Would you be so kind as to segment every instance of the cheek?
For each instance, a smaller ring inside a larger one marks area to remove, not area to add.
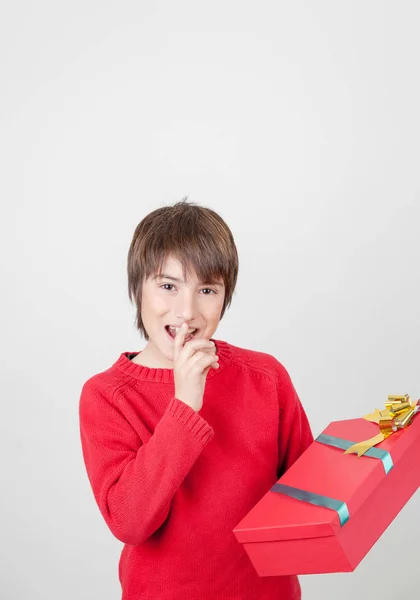
[[[150,308],[150,311],[158,315],[163,314],[165,313],[167,309],[170,304],[167,299],[161,297],[161,296],[157,295],[150,299],[151,300],[149,304]]]

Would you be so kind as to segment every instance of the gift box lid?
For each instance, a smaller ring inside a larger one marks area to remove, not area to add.
[[[381,459],[365,456],[359,457],[355,454],[344,454],[344,450],[314,441],[309,447],[280,479],[278,483],[338,500],[344,503],[350,516],[349,520],[342,526],[339,513],[333,509],[314,505],[274,491],[270,489],[243,519],[238,524],[233,531],[240,543],[286,540],[331,536],[351,523],[351,517],[369,497],[386,475],[386,469]],[[395,433],[375,447],[389,452],[392,462],[392,468],[398,468],[398,464],[420,436],[420,417],[416,417],[408,427]],[[362,418],[332,422],[322,433],[327,435],[345,439],[354,443],[373,437],[379,433],[378,425]]]

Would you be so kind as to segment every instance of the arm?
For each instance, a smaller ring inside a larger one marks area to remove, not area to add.
[[[277,474],[279,479],[311,444],[314,440],[307,416],[288,373],[284,366],[278,363],[277,368],[277,379],[279,403],[279,426],[278,449],[278,470]]]
[[[143,443],[120,409],[117,395],[112,389],[102,389],[89,380],[83,386],[79,406],[80,430],[83,456],[88,476],[95,499],[107,525],[116,538],[125,543],[135,545],[141,544],[161,526],[170,512],[172,498],[205,446],[215,433],[212,427],[196,412],[187,405],[174,397],[170,401],[165,412],[147,443]]]

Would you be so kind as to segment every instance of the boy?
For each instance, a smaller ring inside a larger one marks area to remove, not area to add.
[[[260,577],[232,532],[236,525],[313,441],[308,420],[286,369],[270,354],[240,348],[212,337],[232,298],[238,276],[238,256],[232,233],[221,217],[210,209],[187,203],[185,198],[179,203],[154,210],[138,224],[128,254],[129,297],[137,306],[136,325],[148,343],[141,352],[123,352],[110,368],[91,377],[83,386],[80,401],[80,431],[85,464],[95,500],[112,534],[124,543],[118,566],[123,600],[297,600],[302,597],[298,577]]]

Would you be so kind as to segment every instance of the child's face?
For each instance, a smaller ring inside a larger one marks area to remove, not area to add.
[[[217,328],[224,302],[225,292],[224,284],[221,279],[219,285],[209,284],[199,284],[197,278],[184,282],[182,274],[182,265],[176,260],[169,256],[163,264],[162,273],[171,277],[153,276],[143,283],[142,298],[142,318],[144,326],[150,338],[143,354],[147,347],[147,357],[163,367],[172,368],[174,341],[165,327],[169,325],[176,326],[186,321],[189,329],[197,328],[194,337],[210,339],[213,335]],[[176,281],[171,278],[180,279]]]

